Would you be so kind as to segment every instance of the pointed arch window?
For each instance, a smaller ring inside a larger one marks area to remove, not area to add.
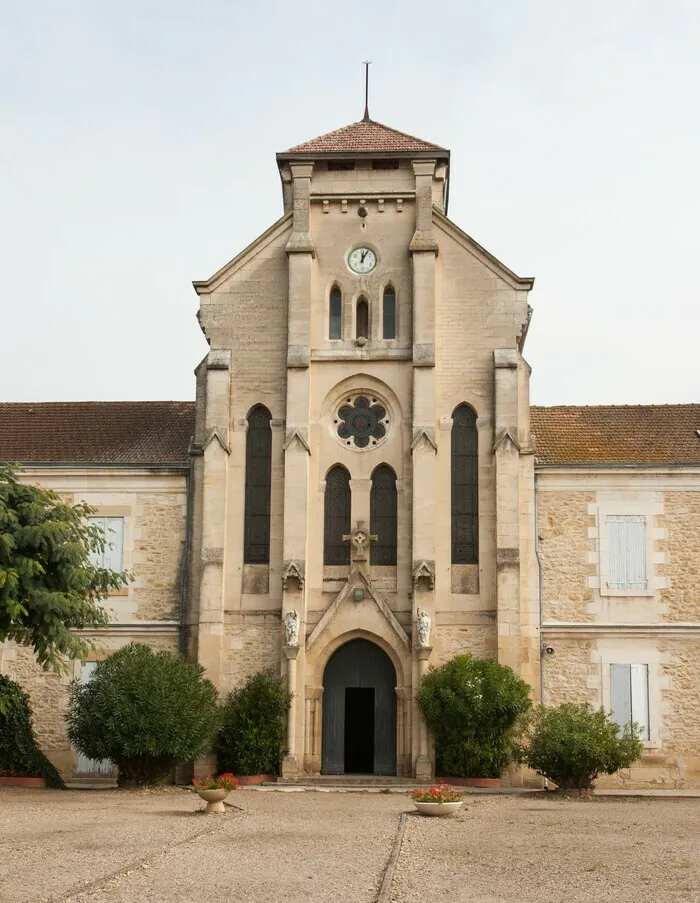
[[[329,339],[342,339],[342,294],[338,286],[334,285],[330,291],[329,300]]]
[[[396,473],[390,466],[383,464],[375,469],[372,475],[372,480],[370,496],[370,533],[377,534],[378,540],[370,545],[370,563],[374,565],[393,566],[397,565],[397,500]]]
[[[265,406],[255,406],[248,415],[248,426],[246,438],[245,512],[244,517],[244,563],[270,563],[270,515],[272,436],[270,423],[272,415]]]
[[[324,565],[350,565],[350,546],[348,542],[343,540],[343,536],[351,533],[351,506],[350,473],[341,465],[336,465],[327,473],[324,502]]]
[[[475,412],[465,403],[454,409],[451,440],[452,564],[478,564],[479,541],[478,502],[478,438]]]
[[[383,306],[382,310],[383,320],[383,339],[396,339],[396,294],[393,286],[387,286],[384,291],[383,296]]]
[[[367,300],[362,296],[357,302],[356,311],[356,338],[369,338],[369,308]]]

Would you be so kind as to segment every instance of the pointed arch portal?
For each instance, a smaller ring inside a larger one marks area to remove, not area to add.
[[[323,674],[323,714],[322,771],[326,774],[369,774],[396,775],[396,671],[390,658],[379,646],[365,639],[354,639],[340,647],[329,660]]]

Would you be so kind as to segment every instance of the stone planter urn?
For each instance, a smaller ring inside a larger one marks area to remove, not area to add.
[[[199,797],[207,803],[205,812],[209,814],[216,813],[225,813],[224,799],[229,795],[230,791],[222,788],[219,789],[197,790]]]
[[[462,800],[454,802],[420,802],[414,800],[414,804],[418,812],[423,815],[430,816],[442,816],[452,814],[461,808],[463,804]]]
[[[238,779],[229,772],[215,777],[209,775],[204,778],[193,780],[193,786],[200,798],[207,803],[205,810],[207,814],[225,813],[224,799],[238,787]]]

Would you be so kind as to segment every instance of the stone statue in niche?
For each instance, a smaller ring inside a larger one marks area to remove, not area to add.
[[[425,647],[429,646],[431,625],[431,621],[427,611],[419,609],[417,613],[417,622],[418,644],[421,647]]]
[[[298,646],[299,628],[299,617],[297,611],[294,609],[287,612],[283,619],[285,633],[286,646]]]

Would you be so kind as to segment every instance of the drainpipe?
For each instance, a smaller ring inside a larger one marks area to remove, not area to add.
[[[542,566],[539,547],[538,514],[538,508],[537,473],[535,470],[534,475],[534,519],[535,541],[535,549],[538,572],[538,602],[539,624],[540,666],[540,704],[544,706],[544,664],[542,650],[543,602],[542,577]],[[543,783],[544,790],[548,790],[548,779],[544,776]]]
[[[180,655],[185,655],[185,624],[186,602],[186,591],[190,545],[191,498],[193,483],[193,458],[190,457],[189,468],[185,475],[186,485],[185,528],[185,539],[180,569],[179,604],[179,622],[178,651]]]

